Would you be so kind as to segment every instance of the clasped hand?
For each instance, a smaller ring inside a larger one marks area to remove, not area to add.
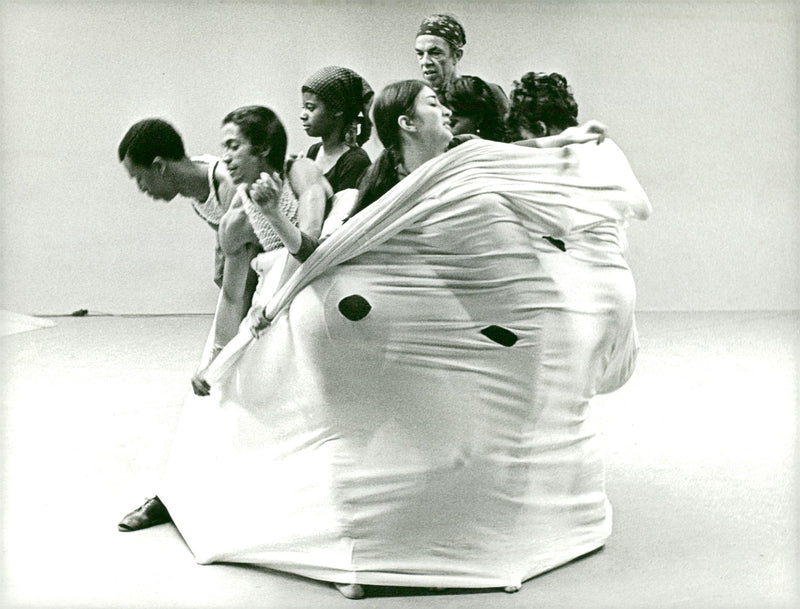
[[[561,134],[570,141],[568,143],[584,143],[594,141],[598,144],[602,143],[608,132],[608,127],[604,124],[596,120],[592,119],[578,126],[566,128]]]
[[[270,320],[265,317],[265,306],[252,306],[248,314],[248,320],[250,331],[254,338],[259,338],[261,332],[270,324]]]
[[[191,379],[191,383],[194,394],[198,396],[210,396],[210,384],[206,381],[201,372],[197,372]]]
[[[205,373],[207,369],[207,364],[205,368],[201,367],[194,375],[191,380],[191,383],[194,394],[198,396],[210,396],[210,385],[205,378]],[[215,344],[211,353],[211,360],[213,361],[224,347]]]
[[[279,210],[280,195],[282,190],[282,181],[280,177],[277,173],[270,174],[262,172],[259,178],[250,186],[249,193],[251,200],[261,208],[265,213]]]

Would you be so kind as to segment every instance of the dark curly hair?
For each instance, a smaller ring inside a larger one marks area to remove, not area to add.
[[[537,137],[546,135],[537,123],[544,123],[549,132],[559,132],[569,127],[577,126],[578,105],[574,98],[572,90],[565,77],[558,73],[528,72],[518,81],[514,81],[510,97],[510,111],[507,120],[507,137],[509,141],[523,139],[520,129],[525,128]]]
[[[485,139],[496,141],[503,141],[505,133],[503,119],[503,110],[499,108],[496,100],[488,84],[478,77],[465,75],[452,80],[447,86],[444,92],[442,103],[450,109],[455,117],[465,117],[473,119],[476,127],[475,133]]]
[[[183,141],[176,129],[170,123],[158,118],[148,118],[139,121],[129,128],[118,146],[118,157],[122,162],[127,155],[134,164],[146,167],[150,166],[156,156],[171,160],[180,160],[186,156]]]

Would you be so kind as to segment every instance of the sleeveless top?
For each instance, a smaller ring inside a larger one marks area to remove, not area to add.
[[[217,184],[215,177],[215,171],[221,161],[219,158],[211,155],[200,155],[191,157],[190,161],[197,162],[202,162],[208,164],[208,174],[209,194],[206,200],[201,202],[193,198],[190,199],[195,212],[216,230],[222,217],[227,209],[234,193],[219,192],[232,189],[232,185],[224,184]],[[222,202],[223,197],[227,199],[227,204]],[[227,194],[231,195],[226,197]]]
[[[327,171],[324,175],[330,184],[334,193],[350,188],[356,188],[361,177],[371,163],[369,156],[361,147],[351,147],[341,155],[332,168]],[[322,146],[321,142],[317,142],[308,149],[306,156],[311,159],[315,160]]]

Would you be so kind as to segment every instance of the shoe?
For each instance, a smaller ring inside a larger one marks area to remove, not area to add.
[[[358,584],[349,584],[335,583],[335,586],[340,593],[347,598],[355,600],[365,598],[365,592],[362,586]]]
[[[118,525],[119,531],[127,532],[139,530],[166,523],[173,521],[172,520],[165,506],[157,496],[155,496],[146,500],[143,505],[126,515]]]

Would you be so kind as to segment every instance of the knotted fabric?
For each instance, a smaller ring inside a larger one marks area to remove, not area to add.
[[[416,36],[427,35],[431,35],[441,37],[452,46],[459,49],[463,47],[466,43],[465,31],[460,23],[454,16],[447,14],[435,14],[425,18],[422,22]]]
[[[354,120],[361,113],[367,116],[369,105],[374,94],[369,84],[359,74],[348,68],[337,66],[327,66],[320,69],[308,78],[302,87],[303,91],[312,92],[321,98],[323,102],[335,112],[342,111],[346,121]]]

